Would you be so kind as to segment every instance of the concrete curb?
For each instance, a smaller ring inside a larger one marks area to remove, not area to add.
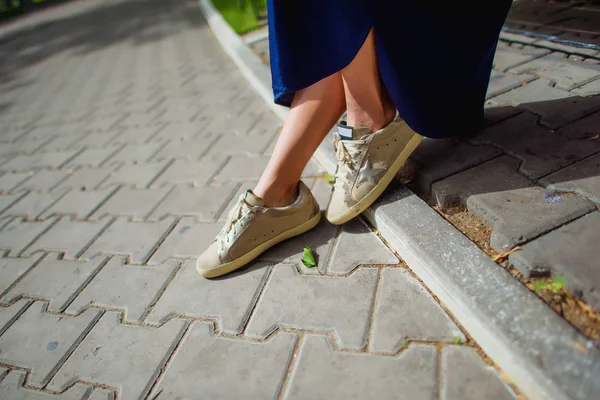
[[[403,186],[398,185],[385,193],[365,214],[367,218],[464,327],[485,352],[499,365],[529,399],[581,399],[600,398],[600,354],[591,342],[555,313],[536,296],[495,263],[473,243],[419,198]],[[283,121],[288,110],[273,104],[269,68],[245,45],[243,41],[227,24],[208,0],[199,0],[200,7],[220,43],[259,94]],[[329,173],[335,169],[336,161],[330,142],[327,138],[315,153],[315,157]]]

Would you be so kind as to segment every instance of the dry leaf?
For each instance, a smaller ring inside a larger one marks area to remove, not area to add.
[[[600,139],[600,134],[598,134],[589,138],[587,139],[590,140],[596,140]]]
[[[578,343],[569,342],[568,345],[570,347],[582,353],[587,353],[588,351],[588,349],[584,346]]]
[[[514,252],[520,250],[520,248],[521,247],[517,246],[512,249],[508,251],[502,252],[498,254],[493,257],[493,261],[498,262],[508,258],[509,255]]]

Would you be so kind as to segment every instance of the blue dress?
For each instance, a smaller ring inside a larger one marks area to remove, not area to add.
[[[344,68],[354,58],[372,27],[375,31],[376,47],[381,78],[402,117],[417,132],[427,137],[441,138],[473,133],[478,130],[483,119],[483,107],[497,41],[512,0],[498,0],[482,2],[447,2],[387,0],[268,0],[269,37],[273,91],[276,104],[290,107],[294,93]]]

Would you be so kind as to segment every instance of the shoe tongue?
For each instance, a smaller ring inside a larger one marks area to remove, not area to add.
[[[247,190],[245,193],[244,200],[246,203],[252,206],[264,206],[264,200],[254,194],[251,190]]]
[[[359,127],[355,128],[351,126],[348,126],[345,122],[341,122],[343,123],[338,124],[338,133],[342,140],[357,140],[361,139],[365,135],[372,133],[368,128],[364,127]]]

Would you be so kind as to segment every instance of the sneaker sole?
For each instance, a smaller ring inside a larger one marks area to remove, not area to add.
[[[423,139],[423,136],[416,134],[410,140],[380,181],[364,198],[352,207],[348,209],[345,213],[337,217],[331,219],[329,215],[326,216],[330,223],[335,225],[339,225],[349,221],[363,212],[377,200],[392,181],[395,176],[405,163],[413,152]]]
[[[222,265],[216,268],[206,270],[199,267],[196,261],[196,268],[199,273],[206,278],[213,278],[221,276],[234,271],[248,264],[268,249],[281,242],[290,238],[297,236],[310,230],[316,226],[320,222],[321,216],[320,210],[315,216],[302,224],[290,230],[286,231],[275,237],[263,243],[242,256],[228,263]]]

